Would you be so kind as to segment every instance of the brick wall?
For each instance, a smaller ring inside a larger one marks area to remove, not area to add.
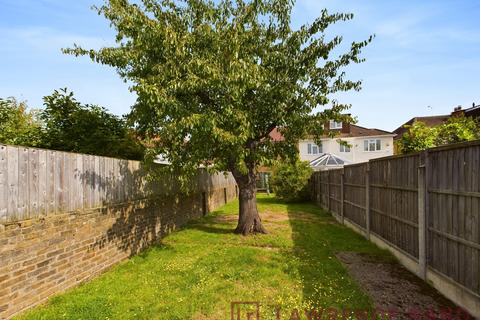
[[[149,200],[137,200],[109,206],[49,216],[0,225],[0,319],[8,318],[45,300],[52,295],[63,291],[100,274],[110,267],[135,254],[193,218],[197,218],[236,197],[236,185],[224,187],[186,195],[164,196]]]

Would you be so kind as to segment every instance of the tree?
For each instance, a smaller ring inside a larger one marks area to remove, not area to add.
[[[453,116],[449,118],[446,122],[438,127],[437,134],[435,138],[435,143],[437,146],[442,145],[480,139],[480,130],[479,125],[474,119],[470,117],[465,117],[462,113],[461,115]]]
[[[125,120],[107,112],[105,108],[95,105],[83,105],[74,98],[73,92],[69,92],[66,88],[59,90],[55,90],[52,95],[44,97],[44,101],[45,109],[40,112],[40,117],[44,123],[44,127],[42,137],[42,146],[51,149],[130,159],[142,159],[144,148],[136,138],[126,124]]]
[[[116,31],[116,46],[93,50],[89,50],[76,46],[63,52],[78,56],[87,54],[93,61],[114,67],[124,80],[130,82],[138,97],[130,115],[145,138],[151,140],[150,158],[157,154],[164,154],[172,164],[169,168],[186,177],[195,173],[198,167],[205,166],[210,172],[231,171],[238,185],[240,206],[236,234],[266,233],[257,210],[255,182],[259,164],[267,165],[279,157],[296,157],[298,140],[310,134],[320,137],[323,132],[323,125],[327,120],[351,121],[350,117],[341,113],[350,106],[329,100],[330,95],[338,91],[359,90],[362,83],[345,79],[344,66],[363,61],[358,54],[372,39],[352,43],[340,56],[331,59],[332,50],[341,51],[342,36],[327,39],[325,31],[330,24],[352,19],[353,14],[330,14],[325,10],[311,23],[294,30],[291,25],[292,0],[221,0],[217,1],[197,0],[144,0],[131,3],[127,0],[110,0],[96,10],[105,17]],[[278,127],[286,139],[275,144],[269,137],[269,132]],[[328,110],[313,112],[315,108],[331,104]]]
[[[0,143],[36,147],[41,143],[40,136],[41,125],[37,118],[37,114],[35,110],[27,111],[27,106],[25,102],[19,102],[14,98],[0,99]]]
[[[398,143],[398,146],[401,153],[409,153],[422,151],[434,147],[449,144],[480,139],[480,131],[479,124],[472,118],[461,115],[451,117],[444,123],[435,127],[429,127],[424,123],[420,121],[416,121],[413,125],[409,125],[405,126],[408,130],[404,133]]]
[[[436,128],[428,127],[425,123],[420,121],[416,121],[411,125],[406,125],[405,127],[407,130],[402,136],[398,143],[398,147],[401,153],[403,154],[421,151],[435,146],[436,133],[437,129]]]
[[[294,162],[281,162],[274,166],[271,182],[274,191],[277,196],[287,201],[300,201],[307,200],[309,195],[308,190],[308,182],[313,172],[313,170],[308,162],[297,160]]]

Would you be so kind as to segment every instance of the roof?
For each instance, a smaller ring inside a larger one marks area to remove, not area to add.
[[[394,135],[393,133],[384,130],[373,128],[367,128],[352,124],[349,124],[349,132],[344,132],[338,131],[337,137],[341,138],[352,137],[380,136],[383,135]],[[271,131],[269,135],[273,141],[283,141],[284,139],[283,135],[279,132],[277,128],[276,128]],[[328,137],[326,134],[324,137]]]
[[[338,137],[358,137],[371,136],[390,135],[394,135],[392,134],[394,133],[383,130],[375,128],[367,128],[352,124],[350,124],[350,129],[348,133],[344,133],[342,132],[338,134]]]
[[[280,141],[284,141],[284,139],[283,135],[279,132],[278,128],[274,128],[269,134],[270,138],[274,141],[276,142]]]
[[[404,126],[408,125],[412,125],[416,122],[423,122],[428,127],[434,127],[440,125],[445,122],[451,117],[459,114],[463,114],[467,117],[480,118],[480,105],[476,105],[473,103],[472,107],[463,110],[461,106],[456,107],[452,113],[447,115],[427,116],[419,117],[415,117],[411,119],[392,132],[396,134],[396,139],[400,138],[407,130]]]
[[[464,110],[464,112],[465,116],[469,117],[473,117],[476,118],[480,117],[480,105],[473,106],[469,108]]]
[[[426,126],[430,127],[434,127],[443,123],[451,116],[449,115],[440,115],[436,116],[431,116],[415,117],[406,122],[392,132],[398,136],[396,137],[401,137],[407,130],[404,126],[408,125],[412,125],[416,122],[422,122],[426,124]]]
[[[344,160],[337,156],[329,153],[325,153],[319,157],[309,162],[310,166],[315,167],[331,167],[344,166],[342,165],[349,163],[345,160]]]

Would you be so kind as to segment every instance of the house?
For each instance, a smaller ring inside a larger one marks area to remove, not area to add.
[[[316,170],[321,170],[341,167],[345,164],[349,164],[365,162],[371,159],[393,155],[393,142],[394,134],[385,130],[367,128],[352,124],[330,121],[327,130],[332,131],[337,131],[337,135],[333,138],[325,136],[321,140],[321,144],[317,145],[313,139],[307,139],[299,141],[299,155],[301,160],[310,162],[312,166]]]
[[[308,161],[314,170],[325,170],[343,167],[346,164],[365,162],[371,159],[393,155],[393,133],[378,129],[370,129],[347,123],[339,123],[331,120],[327,125],[327,131],[336,131],[337,135],[333,138],[326,136],[321,139],[321,144],[317,145],[313,139],[306,139],[299,141],[298,145],[300,161]],[[271,172],[271,168],[263,166],[258,169],[257,184],[257,190],[262,191],[269,191],[269,186],[268,182]],[[271,140],[280,142],[284,140],[282,133],[275,127],[269,134]]]

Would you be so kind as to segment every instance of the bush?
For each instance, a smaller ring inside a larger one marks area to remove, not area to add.
[[[287,201],[301,201],[308,200],[309,196],[308,187],[308,181],[313,171],[308,162],[298,160],[294,163],[282,163],[274,167],[271,180],[271,183],[273,190],[278,197]]]

